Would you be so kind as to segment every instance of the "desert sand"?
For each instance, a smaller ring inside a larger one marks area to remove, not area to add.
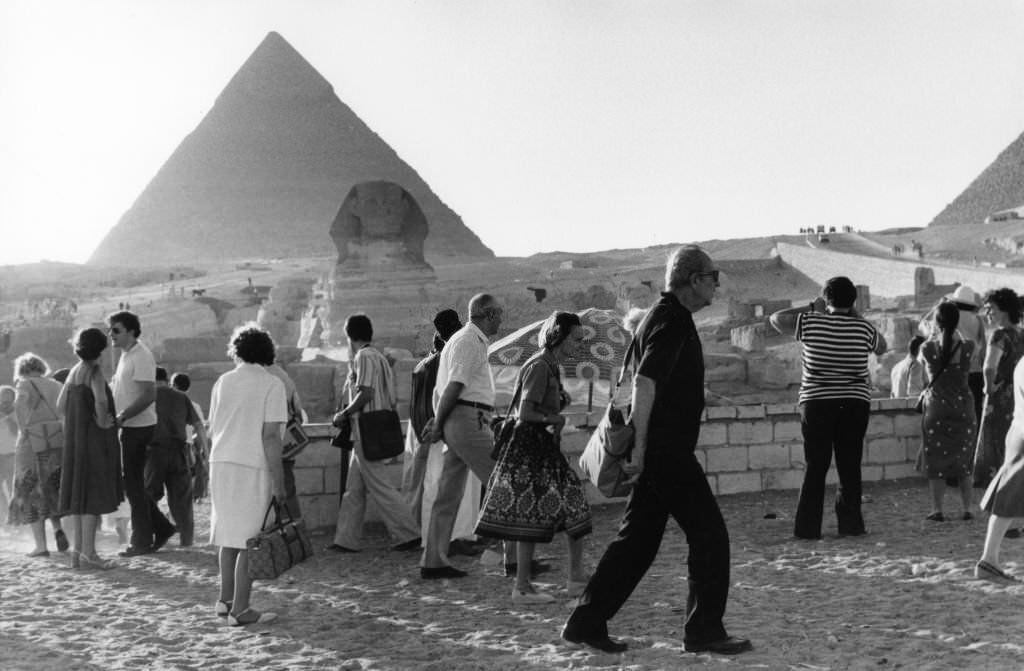
[[[927,491],[920,480],[865,485],[867,537],[838,539],[831,511],[827,511],[824,541],[795,541],[790,535],[796,492],[753,493],[719,498],[732,537],[733,569],[727,624],[731,633],[752,638],[755,651],[733,658],[682,652],[682,607],[686,596],[685,540],[678,528],[668,529],[658,559],[609,629],[631,647],[619,656],[563,643],[557,634],[572,604],[564,592],[565,544],[560,540],[537,549],[556,569],[537,578],[539,587],[558,596],[554,605],[519,606],[509,603],[512,582],[476,559],[456,558],[472,575],[459,581],[421,582],[414,555],[388,552],[384,536],[367,538],[369,549],[355,555],[319,554],[276,581],[255,584],[254,606],[280,613],[279,621],[263,626],[230,627],[212,612],[218,589],[213,547],[178,548],[173,541],[156,555],[124,559],[110,572],[68,569],[65,555],[29,560],[22,555],[29,548],[28,533],[6,529],[0,537],[0,669],[74,669],[544,669],[1003,669],[1024,667],[1022,584],[995,584],[974,579],[971,571],[984,539],[984,520],[926,523]],[[588,544],[587,561],[591,569],[616,529],[622,504],[595,507],[595,532]],[[1024,575],[1024,540],[1006,540],[1003,555],[1007,569]],[[100,552],[111,556],[117,548],[115,535],[103,533]],[[200,503],[198,538],[205,538],[209,509]],[[329,540],[318,535],[317,549]]]

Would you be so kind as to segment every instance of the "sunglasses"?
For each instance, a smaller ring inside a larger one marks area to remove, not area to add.
[[[715,283],[719,283],[720,271],[718,270],[713,270],[709,271],[699,271],[692,274],[702,278],[710,278]]]

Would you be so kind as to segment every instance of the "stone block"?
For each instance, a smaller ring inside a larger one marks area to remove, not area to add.
[[[790,469],[786,470],[770,470],[762,472],[762,486],[764,490],[790,490],[799,489],[803,483],[804,471],[801,469]]]
[[[763,352],[765,348],[765,327],[763,322],[759,323],[741,326],[731,329],[730,334],[730,338],[732,346],[747,352]]]
[[[901,437],[913,437],[920,438],[922,429],[921,422],[921,415],[915,412],[910,414],[898,414],[893,417],[894,429],[894,435]]]
[[[772,423],[768,421],[753,421],[738,421],[730,423],[728,432],[730,445],[746,445],[764,443],[771,441],[773,433],[772,427]]]
[[[788,445],[762,444],[760,445],[750,445],[748,453],[748,465],[751,470],[778,469],[787,469],[791,467],[790,458],[790,451]]]
[[[901,463],[906,461],[906,444],[898,438],[887,436],[868,440],[864,458],[864,463],[875,464]]]
[[[746,471],[748,467],[748,450],[747,446],[737,447],[722,446],[713,448],[706,450],[707,460],[707,471],[717,473],[739,471]]]
[[[316,495],[325,493],[324,482],[324,469],[321,467],[296,467],[294,471],[296,490],[299,495]]]
[[[706,420],[723,419],[732,419],[736,417],[736,408],[733,406],[712,406],[705,409]]]
[[[908,478],[918,478],[920,479],[924,477],[916,468],[914,463],[905,462],[896,464],[886,464],[883,466],[884,480],[892,480]]]
[[[893,424],[893,420],[892,416],[881,414],[875,412],[870,415],[866,433],[866,437],[881,436],[890,436],[894,435]]]
[[[749,386],[762,389],[785,389],[800,383],[801,375],[801,365],[799,359],[793,360],[778,357],[772,352],[765,355],[748,357],[747,382]]]
[[[776,420],[773,424],[773,438],[776,443],[787,441],[802,440],[802,425],[800,421],[784,420]]]
[[[722,445],[727,443],[727,424],[720,422],[710,423],[702,425],[698,439],[697,445],[701,447],[706,446]]]
[[[162,340],[163,349],[162,356],[159,360],[159,364],[172,368],[177,364],[187,364],[197,362],[229,362],[225,337],[215,336],[217,337],[172,337]]]
[[[294,363],[286,367],[286,371],[295,383],[304,407],[311,421],[328,421],[338,407],[340,397],[335,394],[336,382],[336,367],[330,363],[316,363]]]
[[[713,475],[707,474],[706,479],[711,490],[713,494],[717,495],[719,494],[718,489],[717,480],[717,476]]]
[[[799,415],[799,409],[797,404],[791,403],[784,403],[780,404],[769,404],[765,405],[765,411],[767,416],[778,415],[785,415],[790,414]]]
[[[305,524],[308,529],[319,529],[333,535],[333,528],[336,522],[338,509],[338,501],[337,496],[323,495],[299,495],[299,501],[300,507]]]
[[[884,479],[884,466],[880,465],[864,465],[861,470],[862,474],[862,481],[868,482],[866,481],[876,482]]]
[[[901,410],[906,408],[906,399],[902,398],[887,398],[879,400],[879,407],[881,411]]]
[[[328,439],[322,438],[311,438],[311,442],[296,458],[296,468],[322,468],[326,466],[338,466],[341,461],[342,450],[331,446]]]
[[[340,490],[340,478],[341,468],[340,464],[336,466],[328,466],[323,468],[323,476],[324,487],[323,492],[329,494],[337,494]]]
[[[737,418],[742,419],[760,419],[766,417],[765,406],[762,404],[757,404],[755,405],[742,405],[736,406]]]
[[[746,380],[747,372],[746,360],[741,355],[727,354],[705,353],[705,382],[741,382]]]
[[[761,472],[746,472],[744,473],[730,473],[718,474],[717,482],[718,488],[718,495],[722,495],[747,492],[762,491]]]

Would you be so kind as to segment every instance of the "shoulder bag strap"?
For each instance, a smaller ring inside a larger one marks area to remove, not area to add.
[[[47,400],[33,380],[28,380],[28,381],[35,391],[38,398],[33,408],[33,410],[38,407],[41,401],[49,409],[52,415],[52,420],[55,421],[59,419],[59,415]]]
[[[932,387],[935,382],[945,369],[961,345],[961,341],[958,341],[949,354],[940,364],[939,368],[933,376],[922,392],[927,391]]]

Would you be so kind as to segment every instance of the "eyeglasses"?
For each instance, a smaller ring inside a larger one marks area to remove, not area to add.
[[[710,278],[715,284],[719,283],[720,271],[716,269],[717,270],[706,271],[702,271],[694,272],[693,275],[702,278]]]
[[[125,330],[121,328],[116,327],[112,327],[109,329],[109,333],[114,335],[118,335],[126,332],[125,331]]]

